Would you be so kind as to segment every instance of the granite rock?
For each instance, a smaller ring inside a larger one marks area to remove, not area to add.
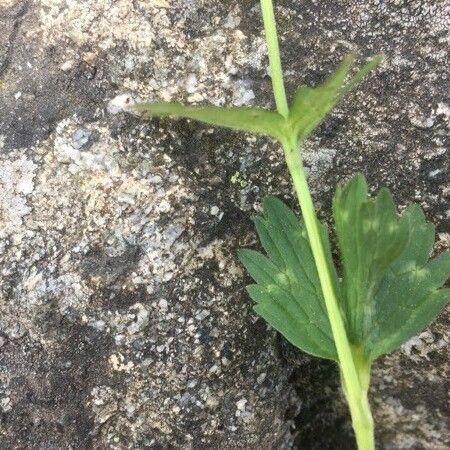
[[[296,206],[280,150],[275,142],[183,121],[153,120],[147,123],[127,113],[127,106],[141,99],[273,107],[258,2],[182,0],[33,0],[2,0],[0,8],[0,116],[0,413],[0,448],[246,448],[351,448],[353,440],[334,365],[311,359],[292,348],[255,316],[243,287],[248,280],[236,257],[238,247],[257,245],[251,220],[266,193],[277,194]],[[361,170],[374,190],[388,185],[400,207],[416,200],[437,226],[437,250],[449,247],[449,72],[442,62],[448,51],[449,12],[446,0],[300,2],[279,1],[277,11],[289,95],[302,83],[317,85],[348,50],[359,50],[361,60],[380,51],[386,58],[377,72],[357,92],[348,97],[308,142],[304,154],[320,216],[328,221],[330,201],[336,183]],[[448,310],[429,329],[374,365],[372,397],[379,449],[449,448],[447,401],[449,318]]]

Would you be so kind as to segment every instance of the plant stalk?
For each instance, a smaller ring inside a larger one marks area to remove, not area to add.
[[[323,243],[321,237],[319,224],[308,185],[301,155],[298,148],[296,136],[282,142],[287,165],[296,191],[310,244],[317,269],[340,365],[342,383],[349,407],[359,450],[374,450],[374,427],[367,396],[369,383],[370,363],[365,359],[363,354],[352,348],[347,337],[345,326],[339,306],[334,284]],[[278,112],[287,119],[290,115],[284,85],[275,19],[272,0],[261,0],[261,5],[271,70],[274,95]]]
[[[294,142],[284,144],[284,152],[289,170],[292,178],[299,202],[309,241],[316,265],[331,327],[340,365],[342,384],[349,408],[359,450],[371,450],[375,449],[374,432],[374,426],[367,395],[369,384],[370,363],[353,351],[348,340],[334,285],[320,233],[319,223],[316,214],[306,178],[301,155],[294,140]]]
[[[320,233],[319,222],[316,215],[312,199],[307,182],[301,156],[295,141],[284,145],[285,158],[294,184],[319,277],[334,340],[338,355],[341,372],[342,384],[349,407],[356,438],[359,450],[374,450],[374,427],[367,396],[369,378],[370,364],[361,358],[360,362],[356,359],[348,340],[334,285]]]
[[[261,0],[261,6],[264,26],[270,66],[272,83],[276,106],[278,111],[283,117],[287,118],[289,114],[289,110],[285,90],[280,55],[274,11],[272,0]]]

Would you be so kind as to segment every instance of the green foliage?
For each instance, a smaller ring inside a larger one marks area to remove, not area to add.
[[[247,132],[269,135],[277,139],[282,140],[285,133],[286,124],[284,118],[276,112],[268,111],[260,108],[240,107],[231,108],[223,107],[201,106],[187,106],[177,103],[144,103],[133,106],[137,112],[143,113],[144,117],[165,117],[193,119],[207,124],[214,125]]]
[[[342,265],[342,275],[339,280],[332,259],[327,229],[317,219],[298,147],[323,120],[341,98],[379,64],[381,57],[374,57],[346,83],[354,59],[354,55],[347,56],[332,75],[322,84],[314,88],[303,86],[298,89],[289,109],[285,93],[272,0],[260,0],[264,24],[277,113],[257,108],[225,108],[183,105],[176,103],[139,104],[133,108],[147,117],[155,116],[193,119],[212,125],[271,136],[279,140],[283,146],[286,161],[300,203],[305,225],[279,200],[271,196],[264,201],[264,215],[254,221],[267,256],[252,250],[242,250],[239,257],[257,284],[248,286],[248,292],[255,302],[255,311],[296,346],[313,355],[337,361],[340,368],[341,380],[348,403],[359,450],[375,449],[373,421],[367,396],[369,386],[371,362],[380,355],[394,349],[426,326],[439,312],[450,297],[450,290],[441,288],[450,274],[450,252],[429,260],[434,240],[434,227],[426,222],[421,208],[413,204],[399,218],[389,191],[382,189],[374,200],[369,197],[366,180],[360,174],[337,191],[332,205]]]
[[[369,198],[367,184],[363,176],[358,175],[343,187],[338,187],[333,204],[333,211],[342,264],[342,280],[338,283],[329,248],[328,234],[322,225],[321,231],[343,316],[349,341],[371,360],[395,348],[422,329],[435,317],[450,296],[448,290],[439,289],[448,275],[450,257],[448,253],[428,262],[434,239],[434,228],[426,222],[419,206],[411,206],[399,219],[389,191],[383,188],[374,200]],[[249,250],[242,251],[240,257],[257,283],[248,287],[249,294],[256,303],[255,310],[295,345],[311,354],[338,361],[316,266],[304,225],[295,216],[283,203],[270,196],[264,203],[264,216],[255,220],[259,236],[268,256]],[[230,108],[195,106],[186,106],[176,103],[147,103],[136,105],[134,109],[147,117],[155,116],[193,119],[210,124],[248,132],[269,135],[283,142],[293,140],[302,142],[317,127],[342,96],[360,82],[381,60],[377,56],[366,64],[345,84],[355,58],[352,54],[344,59],[335,72],[326,79],[324,83],[314,88],[303,86],[298,89],[286,119],[278,113],[258,108]]]
[[[342,264],[342,277],[339,282],[333,269],[333,276],[350,343],[370,360],[391,351],[422,330],[439,312],[450,298],[450,289],[440,289],[450,274],[450,251],[429,261],[434,239],[434,227],[426,222],[421,207],[412,204],[399,218],[388,189],[382,189],[374,199],[368,196],[367,183],[362,175],[357,175],[345,185],[338,188],[333,201],[333,211]],[[325,358],[337,360],[336,352],[316,267],[304,227],[286,205],[272,196],[264,201],[264,217],[258,217],[255,221],[259,237],[268,257],[251,250],[242,250],[239,257],[257,283],[248,287],[250,295],[256,303],[255,311],[295,345],[308,353]],[[330,266],[334,269],[326,229],[322,226],[322,240],[325,245]]]
[[[333,204],[333,212],[343,268],[341,299],[349,339],[351,343],[363,349],[367,357],[373,360],[380,355],[391,351],[422,330],[439,312],[450,298],[450,290],[440,289],[450,274],[450,252],[445,253],[428,262],[434,243],[434,227],[426,222],[421,208],[417,205],[412,205],[398,218],[391,195],[387,189],[382,189],[374,200],[369,198],[367,184],[362,175],[357,175],[344,186],[337,189]]]
[[[375,310],[374,297],[389,267],[405,248],[408,238],[408,229],[404,221],[399,221],[396,212],[389,190],[382,189],[374,200],[368,198],[368,189],[367,184],[363,176],[357,175],[346,185],[337,189],[333,203],[333,212],[343,267],[342,296],[341,302],[347,324],[347,333],[350,340],[353,344],[362,345],[375,319]]]
[[[143,103],[135,105],[132,109],[146,117],[166,117],[192,119],[209,124],[247,132],[268,135],[282,142],[291,139],[302,141],[315,129],[346,92],[355,86],[374,68],[379,64],[381,57],[375,57],[361,68],[353,78],[345,85],[345,81],[354,62],[354,55],[347,55],[333,74],[329,76],[323,84],[315,88],[303,86],[298,89],[291,106],[287,120],[279,113],[258,108],[242,107],[187,106],[178,103]]]
[[[382,57],[375,57],[363,66],[351,80],[345,85],[345,81],[354,62],[355,56],[350,53],[341,63],[333,74],[329,76],[323,84],[315,88],[305,86],[301,86],[296,93],[290,109],[289,119],[291,132],[298,142],[306,139],[309,135],[322,121],[344,95],[354,87],[373,69],[380,63]]]
[[[450,276],[450,251],[445,252],[428,261],[432,247],[434,236],[434,227],[426,222],[422,211],[418,205],[412,205],[403,216],[402,221],[407,223],[409,230],[409,241],[404,251],[394,262],[385,276],[375,297],[375,320],[371,332],[366,338],[366,346],[368,355],[372,360],[382,354],[390,352],[412,337],[417,334],[433,321],[450,299],[450,289],[441,288]]]
[[[257,284],[248,286],[247,290],[256,303],[254,310],[276,329],[280,331],[290,342],[310,354],[329,359],[338,360],[318,275],[314,260],[304,227],[286,205],[275,197],[267,197],[264,201],[264,216],[255,218],[255,222],[259,237],[268,257],[256,251],[244,249],[240,253],[241,260]],[[325,228],[322,236],[327,237]]]

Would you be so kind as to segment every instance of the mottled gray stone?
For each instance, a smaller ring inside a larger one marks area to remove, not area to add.
[[[73,142],[73,146],[78,150],[88,145],[92,135],[92,132],[82,129],[77,129],[73,134],[72,138]]]
[[[266,193],[275,193],[296,205],[281,153],[274,142],[188,122],[142,121],[124,112],[137,99],[164,100],[273,107],[258,2],[182,0],[110,1],[86,0],[0,1],[0,105],[0,377],[0,448],[246,448],[283,448],[293,441],[298,448],[352,448],[353,442],[335,366],[308,358],[288,345],[255,316],[243,287],[248,280],[236,258],[237,248],[257,244],[251,220]],[[449,72],[443,61],[448,51],[449,10],[446,1],[280,1],[277,10],[289,94],[301,83],[318,84],[348,50],[358,50],[362,58],[381,51],[386,57],[379,70],[335,111],[306,145],[305,156],[320,215],[327,219],[334,185],[358,170],[365,173],[373,190],[388,185],[401,207],[412,201],[420,202],[438,229],[437,249],[449,248]],[[380,449],[449,448],[449,426],[446,384],[448,377],[448,310],[426,331],[374,366],[372,397]]]

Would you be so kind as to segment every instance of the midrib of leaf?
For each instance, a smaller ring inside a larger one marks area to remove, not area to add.
[[[296,246],[300,243],[294,241],[290,238],[289,234],[283,230],[283,234],[286,240],[290,245],[284,249],[284,254],[289,252],[293,255],[297,262],[307,283],[312,287],[311,293],[316,294],[318,293],[315,287],[315,283],[313,281],[307,273],[303,265],[301,258],[295,250]],[[290,279],[295,282],[297,287],[302,287],[297,282],[297,278],[296,274],[291,272],[291,275]]]

